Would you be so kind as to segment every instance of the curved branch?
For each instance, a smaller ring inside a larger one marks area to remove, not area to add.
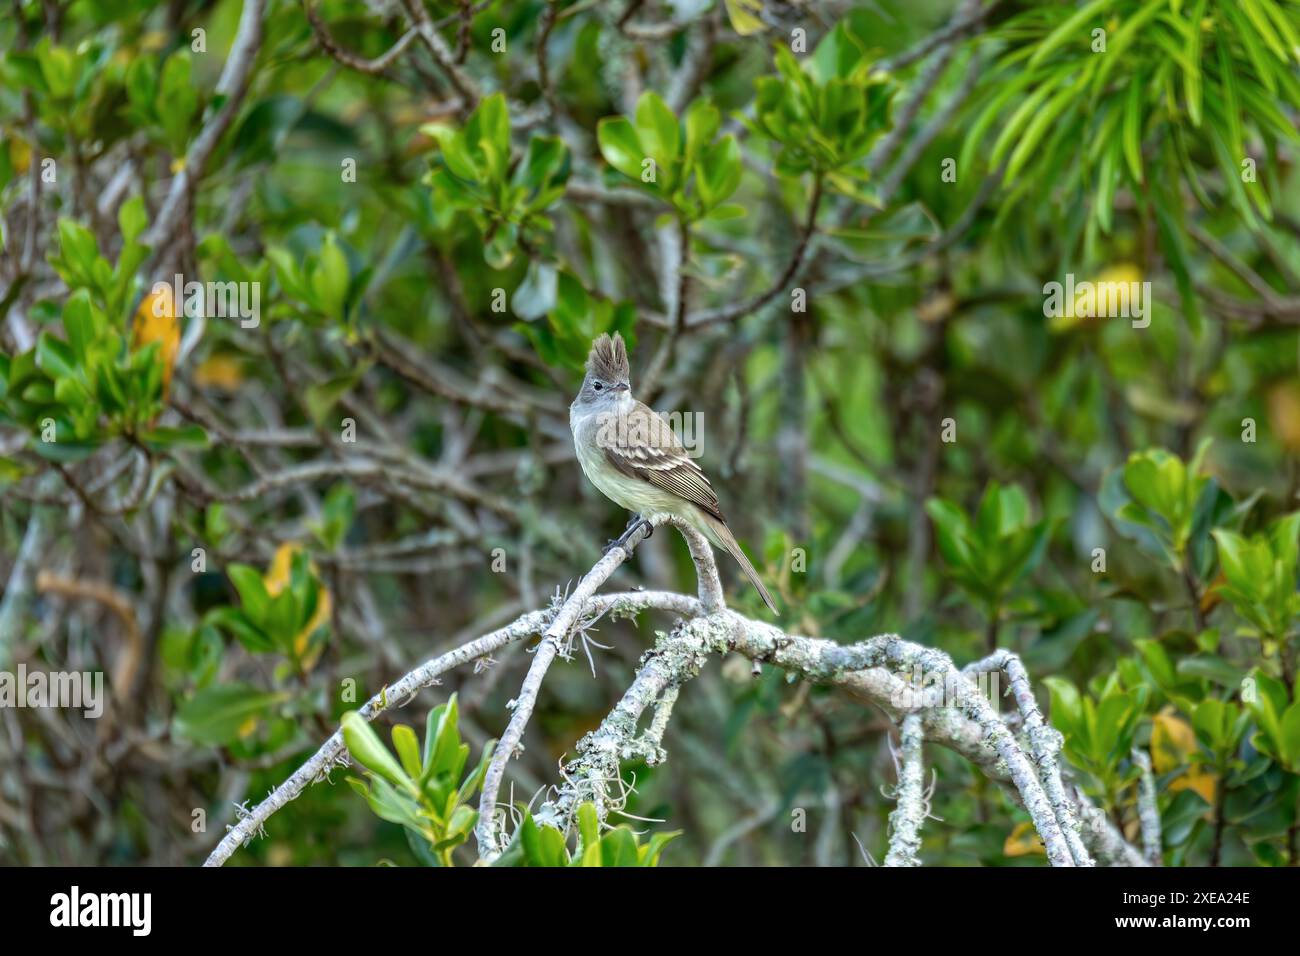
[[[418,35],[419,31],[414,28],[409,29],[389,50],[377,57],[370,59],[359,56],[343,47],[332,37],[325,22],[320,16],[315,6],[315,0],[303,0],[304,11],[319,45],[330,56],[346,67],[371,75],[379,74],[392,64]]]
[[[1084,846],[1072,803],[1065,794],[1058,757],[1063,741],[1060,733],[1045,723],[1030,685],[1027,671],[1017,655],[1003,648],[990,656],[965,668],[965,672],[998,671],[1005,673],[1010,683],[1010,689],[1016,701],[1043,785],[1058,821],[1069,845],[1072,858],[1077,866],[1094,866],[1093,862]]]
[[[701,312],[689,318],[685,324],[691,328],[724,322],[729,322],[750,314],[762,308],[788,287],[789,283],[797,278],[806,263],[810,243],[816,227],[816,219],[823,195],[823,184],[821,176],[816,176],[800,237],[785,268],[777,280],[763,292],[746,301]]]

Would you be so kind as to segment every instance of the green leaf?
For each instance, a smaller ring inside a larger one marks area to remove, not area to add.
[[[712,209],[730,197],[739,185],[743,170],[739,147],[733,136],[729,135],[721,139],[707,150],[700,160],[697,168],[696,187],[705,210]]]
[[[433,714],[431,713],[429,730],[434,743],[432,754],[426,761],[432,765],[434,773],[446,773],[455,778],[459,778],[460,769],[463,765],[464,757],[460,755],[461,741],[458,725],[459,716],[457,695],[453,694],[445,705],[437,709],[438,715],[436,726],[432,724]]]
[[[641,178],[642,162],[647,156],[631,123],[624,117],[611,117],[600,120],[597,129],[598,142],[602,156],[608,163],[622,174],[639,182]]]
[[[311,276],[311,288],[320,309],[327,315],[342,320],[350,279],[350,272],[346,256],[338,245],[333,232],[328,232],[323,241],[317,265]]]
[[[1059,48],[1072,40],[1086,45],[1091,33],[1090,25],[1100,24],[1100,17],[1107,12],[1113,0],[1093,0],[1065,20],[1045,38],[1037,44],[1036,48],[1027,65],[1032,68],[1042,62]]]
[[[1266,14],[1257,0],[1238,0],[1241,9],[1272,52],[1285,63],[1288,59],[1288,52],[1281,39],[1273,27],[1273,23],[1270,17]]]
[[[245,683],[230,683],[207,688],[199,691],[179,708],[174,719],[174,732],[198,743],[213,746],[226,746],[251,733],[271,709],[290,697],[286,692],[266,692]]]
[[[89,279],[98,255],[96,240],[90,230],[73,220],[66,218],[60,218],[57,225],[60,242],[60,250],[63,258],[84,278]]]
[[[758,15],[762,12],[762,0],[724,0],[724,7],[727,13],[730,24],[739,36],[749,36],[765,30],[766,26]]]
[[[243,609],[251,621],[264,628],[270,608],[270,598],[260,573],[246,564],[233,563],[228,567],[227,574],[239,595]]]
[[[118,215],[119,227],[125,242],[132,242],[142,234],[147,226],[147,216],[142,198],[138,196],[133,196],[121,205]]]
[[[1163,11],[1163,5],[1159,3],[1147,3],[1125,19],[1120,27],[1109,40],[1106,51],[1096,75],[1093,85],[1094,90],[1099,91],[1103,89],[1107,79],[1117,63],[1124,62],[1127,49],[1142,32],[1144,27],[1150,20]]]
[[[601,862],[603,867],[634,867],[639,865],[636,839],[630,829],[620,826],[605,834],[601,840]]]
[[[647,845],[638,847],[639,865],[643,867],[657,867],[666,846],[684,832],[680,830],[653,834]]]
[[[1155,680],[1156,684],[1162,688],[1172,688],[1176,682],[1176,673],[1173,665],[1168,655],[1162,646],[1157,641],[1146,639],[1139,639],[1134,643]]]
[[[639,98],[636,109],[636,130],[639,141],[650,156],[656,159],[661,169],[668,169],[678,156],[681,147],[680,130],[676,116],[659,95],[653,91],[647,91]]]
[[[593,802],[587,801],[578,806],[577,818],[580,840],[583,847],[594,847],[600,843],[600,826],[598,814]]]
[[[402,724],[397,724],[393,726],[391,734],[394,747],[407,775],[414,779],[418,779],[421,775],[422,770],[419,743],[415,733],[409,726]]]
[[[177,427],[157,427],[144,430],[138,436],[143,444],[156,451],[165,451],[177,448],[192,449],[201,449],[209,447],[209,437],[203,428],[194,424]]]
[[[204,616],[203,621],[205,625],[217,627],[230,633],[247,649],[254,653],[266,653],[276,650],[276,646],[270,635],[265,632],[260,625],[254,622],[244,610],[226,606],[212,609]]]
[[[1078,731],[1082,725],[1083,711],[1081,698],[1078,691],[1070,681],[1055,677],[1045,677],[1042,682],[1048,687],[1050,695],[1050,704],[1049,715],[1051,724],[1067,736]]]
[[[37,361],[40,368],[48,375],[52,377],[74,376],[78,373],[80,365],[72,347],[66,342],[53,336],[50,332],[46,331],[39,336],[37,347]]]
[[[357,711],[348,711],[342,715],[341,724],[346,745],[351,756],[363,767],[379,777],[418,798],[419,789],[384,745],[368,721]]]
[[[686,138],[684,152],[684,158],[689,164],[713,141],[721,125],[721,113],[708,99],[695,99],[688,108],[685,117]]]
[[[1215,528],[1211,533],[1216,543],[1221,568],[1229,583],[1241,590],[1249,590],[1253,583],[1249,578],[1245,560],[1245,554],[1248,544],[1245,538],[1227,529]]]
[[[1141,153],[1143,96],[1142,77],[1140,73],[1131,79],[1125,109],[1123,131],[1123,149],[1131,173],[1135,181],[1141,183],[1143,179],[1142,157]]]
[[[487,158],[486,167],[489,181],[503,181],[510,156],[510,122],[505,96],[501,93],[495,93],[482,99],[477,109],[467,124],[466,139]]]
[[[1184,69],[1184,95],[1187,102],[1188,114],[1194,127],[1199,127],[1202,121],[1203,79],[1202,64],[1203,32],[1200,25],[1204,17],[1207,0],[1197,0],[1189,20],[1192,27],[1188,32],[1186,58],[1189,64]]]

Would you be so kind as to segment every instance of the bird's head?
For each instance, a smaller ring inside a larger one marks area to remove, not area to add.
[[[585,411],[611,410],[630,399],[630,368],[625,342],[617,331],[613,336],[603,334],[594,340],[587,362],[585,377],[574,404]]]

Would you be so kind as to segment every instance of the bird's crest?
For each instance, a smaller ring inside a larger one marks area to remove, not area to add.
[[[587,362],[587,371],[602,380],[612,382],[628,382],[630,377],[630,367],[625,343],[621,335],[616,332],[612,338],[607,334],[603,334],[594,340]]]

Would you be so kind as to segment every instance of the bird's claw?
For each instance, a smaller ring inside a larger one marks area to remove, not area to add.
[[[618,538],[609,540],[601,553],[606,555],[616,548],[624,550],[626,556],[630,558],[632,553],[626,542],[644,525],[647,530],[643,538],[648,538],[652,535],[654,528],[653,524],[639,515],[634,515],[627,525],[623,534]]]

